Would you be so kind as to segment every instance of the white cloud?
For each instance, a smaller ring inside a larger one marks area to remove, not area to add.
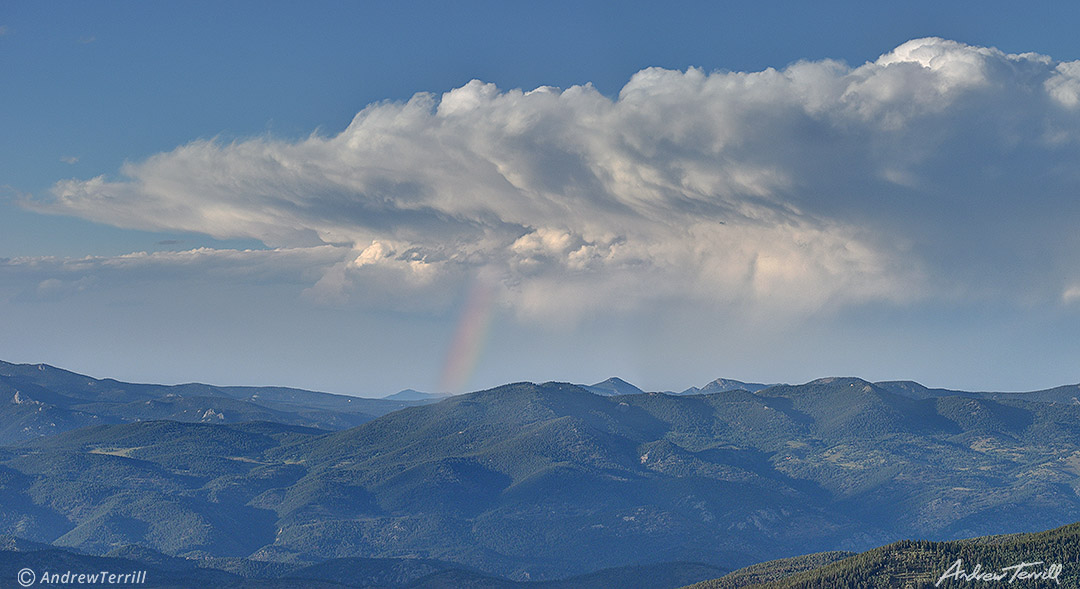
[[[1054,75],[1045,81],[1045,87],[1050,96],[1059,103],[1068,108],[1073,109],[1080,105],[1080,61],[1059,63],[1056,67]]]
[[[772,313],[805,313],[832,306],[877,301],[900,302],[983,288],[1037,288],[1043,272],[1076,257],[1062,247],[1062,234],[1076,222],[1075,173],[1080,69],[1074,64],[932,38],[909,41],[873,62],[853,68],[834,61],[804,62],[754,73],[649,68],[636,74],[613,101],[587,86],[504,91],[476,80],[441,95],[419,93],[406,103],[379,103],[367,107],[338,135],[285,141],[262,137],[228,143],[199,140],[122,168],[122,177],[57,182],[51,200],[30,207],[130,228],[201,232],[220,238],[256,238],[271,247],[310,252],[327,243],[350,255],[320,267],[307,293],[321,301],[404,297],[441,305],[447,288],[482,270],[498,277],[502,301],[524,316],[546,318],[638,309],[674,298]],[[1038,252],[1039,262],[1015,267]]]
[[[79,293],[93,287],[95,280],[94,276],[85,276],[72,280],[64,280],[57,278],[48,278],[39,282],[34,293],[36,299],[43,300],[58,300],[66,297],[70,295]]]
[[[129,286],[143,282],[193,282],[204,281],[220,285],[231,283],[292,283],[301,288],[314,282],[336,264],[354,254],[351,248],[326,245],[316,247],[267,250],[229,250],[204,248],[182,251],[139,252],[117,256],[90,256],[82,258],[32,257],[0,258],[0,277],[5,285],[23,290],[15,295],[24,299],[47,298],[53,299],[77,294],[98,287]]]
[[[1066,304],[1072,304],[1080,301],[1080,285],[1074,284],[1066,287],[1062,294],[1062,302]]]

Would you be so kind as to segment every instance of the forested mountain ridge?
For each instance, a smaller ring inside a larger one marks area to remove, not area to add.
[[[605,568],[682,561],[730,569],[776,558],[826,550],[860,551],[905,538],[947,539],[1049,528],[1080,519],[1080,407],[1058,394],[939,395],[851,378],[829,378],[798,385],[681,396],[656,393],[601,396],[567,383],[516,383],[393,412],[353,428],[335,432],[288,423],[190,423],[147,421],[84,428],[0,448],[0,533],[100,554],[134,543],[173,556],[315,563],[328,559],[421,557],[456,563],[511,580],[557,579]]]
[[[724,577],[695,584],[691,589],[881,589],[897,587],[933,587],[956,588],[986,583],[988,579],[978,578],[979,572],[997,579],[994,585],[1049,587],[1080,587],[1080,522],[1052,530],[1035,533],[990,536],[943,542],[904,540],[792,574],[791,569],[801,568],[816,555],[760,564],[743,571],[736,571]],[[746,574],[753,568],[758,575]]]
[[[438,397],[410,399],[371,399],[281,387],[216,386],[196,383],[169,385],[128,383],[110,379],[97,379],[43,364],[14,364],[0,361],[0,444],[8,444],[88,426],[163,419],[190,422],[215,423],[236,423],[248,421],[268,421],[329,429],[347,429],[401,408],[437,401]]]

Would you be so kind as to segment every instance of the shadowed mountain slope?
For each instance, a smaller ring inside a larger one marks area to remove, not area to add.
[[[109,379],[96,379],[43,364],[30,365],[0,362],[0,444],[7,444],[93,425],[164,419],[189,422],[216,423],[234,423],[259,420],[330,429],[347,429],[402,408],[437,401],[437,397],[414,399],[370,399],[280,387],[224,387],[201,384],[163,385],[127,383]]]
[[[914,395],[854,378],[830,378],[801,385],[684,396],[651,393],[602,397],[575,385],[516,383],[393,412],[351,429],[335,432],[277,423],[210,424],[157,421],[95,426],[0,449],[0,532],[103,555],[122,545],[139,544],[171,556],[240,558],[310,564],[337,558],[424,558],[457,563],[489,575],[518,580],[554,580],[606,568],[690,561],[727,569],[810,551],[863,550],[907,537],[946,539],[1051,527],[1080,519],[1080,405],[1023,396]]]
[[[724,577],[695,584],[691,589],[805,589],[818,588],[853,589],[882,589],[896,587],[969,587],[973,585],[995,586],[1080,587],[1080,524],[1072,524],[1056,529],[1037,533],[991,536],[944,542],[905,540],[837,560],[831,555],[812,555],[765,563],[734,572]],[[995,581],[969,577],[979,573],[1001,576]],[[793,572],[822,560],[834,560],[802,572]],[[1019,571],[1048,577],[1011,578]],[[1053,565],[1061,565],[1060,571],[1055,575]],[[1018,569],[1009,569],[1023,563],[1029,564]]]

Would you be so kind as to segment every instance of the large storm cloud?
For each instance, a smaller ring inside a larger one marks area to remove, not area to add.
[[[63,181],[28,207],[130,228],[200,232],[220,238],[253,238],[286,252],[319,246],[321,264],[306,286],[309,295],[329,303],[362,299],[385,305],[406,296],[423,301],[478,275],[497,287],[499,299],[522,316],[543,319],[632,309],[672,300],[769,312],[804,313],[836,305],[982,297],[1067,302],[1078,299],[1080,264],[1074,227],[1079,219],[1080,64],[929,38],[909,41],[875,61],[853,67],[836,61],[801,62],[760,72],[642,69],[612,98],[588,86],[507,91],[477,80],[443,94],[417,94],[410,101],[369,104],[342,132],[294,141],[264,137],[234,141],[198,140],[124,167],[118,176]],[[277,257],[251,251],[252,264],[272,263]],[[227,252],[231,264],[245,253]]]

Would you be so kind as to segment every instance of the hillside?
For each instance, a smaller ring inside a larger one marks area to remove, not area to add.
[[[946,542],[904,540],[795,574],[782,575],[782,579],[756,584],[740,584],[746,577],[743,571],[736,571],[724,577],[695,584],[691,589],[806,589],[819,588],[842,589],[870,589],[900,587],[966,587],[975,582],[967,576],[978,571],[1002,576],[998,583],[1002,585],[1078,587],[1080,581],[1080,524],[1071,524],[1057,529],[1036,533],[984,537]],[[1024,573],[1045,574],[1050,578],[1034,577],[1026,580],[1022,577],[1009,581],[1017,572],[1016,565],[1035,562],[1021,569]],[[763,563],[763,568],[780,569],[783,563]],[[1060,574],[1054,575],[1053,565],[1061,565]]]
[[[732,572],[722,577],[705,581],[692,585],[692,589],[740,589],[748,587],[756,587],[763,584],[784,579],[799,573],[818,569],[827,565],[856,555],[855,553],[839,551],[831,551],[773,560],[755,564]]]
[[[0,579],[14,579],[21,569],[29,568],[39,574],[51,570],[69,570],[92,573],[102,571],[118,573],[147,570],[144,587],[254,587],[278,589],[315,587],[330,588],[359,587],[389,589],[418,589],[440,587],[468,588],[547,589],[592,589],[596,587],[636,587],[658,589],[670,589],[727,572],[722,569],[696,563],[677,562],[612,568],[558,580],[534,582],[508,580],[448,562],[421,558],[340,558],[309,564],[268,562],[234,558],[190,559],[172,557],[141,547],[128,545],[116,549],[103,556],[93,556],[10,537],[0,537]]]
[[[338,558],[424,558],[454,563],[485,575],[515,580],[556,580],[608,568],[686,562],[731,569],[808,552],[861,551],[905,538],[949,539],[1050,528],[1080,519],[1080,407],[1053,395],[987,394],[925,395],[851,378],[830,378],[799,385],[682,396],[653,393],[604,397],[565,383],[516,383],[393,412],[351,429],[334,432],[273,421],[230,424],[153,421],[93,426],[0,448],[0,533],[101,555],[134,543],[174,557],[247,559],[309,565]]]
[[[166,420],[209,423],[236,423],[250,421],[268,421],[334,430],[350,428],[405,407],[437,401],[437,396],[409,399],[370,399],[280,387],[224,387],[192,383],[172,386],[121,382],[111,379],[96,379],[43,364],[30,365],[0,362],[0,445],[51,435],[87,426],[149,420]]]

